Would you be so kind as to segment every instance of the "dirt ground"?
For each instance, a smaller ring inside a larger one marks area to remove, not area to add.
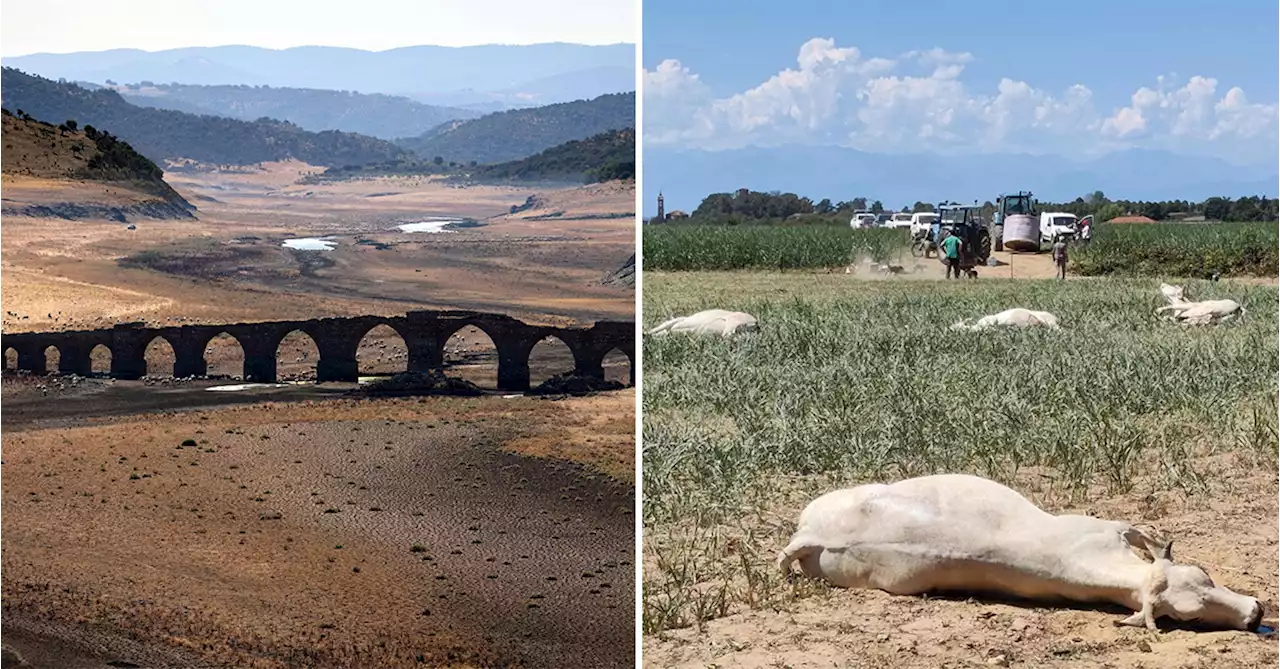
[[[158,341],[147,352],[149,377],[139,381],[4,374],[3,589],[5,645],[36,666],[79,668],[121,667],[633,666],[634,659],[634,390],[576,399],[503,397],[378,400],[348,398],[355,384],[294,384],[237,392],[209,392],[218,380],[172,381],[173,350]],[[313,167],[283,162],[256,168],[168,172],[166,179],[200,210],[196,221],[137,219],[133,231],[120,222],[4,217],[0,264],[4,332],[93,329],[135,320],[158,326],[401,313],[413,309],[474,309],[508,314],[532,323],[575,325],[634,318],[634,292],[600,283],[634,252],[634,187],[616,183],[567,189],[458,188],[416,179],[375,179],[318,186],[295,183]],[[467,327],[446,344],[446,373],[494,388],[497,356],[488,337]],[[393,374],[407,366],[405,344],[388,328],[376,328],[358,350],[361,376]],[[105,202],[101,189],[21,182],[5,175],[4,193],[46,201]],[[282,381],[314,379],[315,343],[295,332],[277,351]],[[232,337],[218,337],[206,351],[211,376],[232,380],[242,374],[243,352]],[[533,384],[574,366],[567,346],[540,342],[530,361]],[[437,217],[478,219],[484,226],[437,234],[400,232],[396,226]],[[338,242],[331,252],[286,250],[283,239],[323,236]],[[626,380],[626,356],[610,354],[605,376]],[[109,370],[110,353],[101,347],[92,356],[96,372]],[[511,217],[533,195],[535,205]]]
[[[293,402],[170,413],[112,417],[47,428],[35,424],[4,430],[3,561],[5,627],[17,629],[18,650],[31,660],[49,646],[20,644],[43,629],[67,639],[67,629],[134,638],[161,659],[168,650],[186,650],[220,666],[411,666],[419,655],[429,662],[539,666],[631,666],[633,630],[633,532],[634,392],[629,390],[582,400],[512,398]]]
[[[817,586],[818,594],[799,597],[778,610],[743,610],[706,623],[704,629],[688,628],[645,636],[643,656],[645,667],[754,667],[793,668],[893,666],[917,668],[989,666],[1098,668],[1236,668],[1274,666],[1279,658],[1276,634],[1175,629],[1165,620],[1160,633],[1112,624],[1131,612],[1112,607],[1095,608],[956,598],[895,596],[876,590],[844,590]],[[1250,470],[1222,461],[1239,475],[1220,493],[1211,496],[1137,492],[1123,496],[1100,495],[1084,507],[1030,492],[1031,499],[1055,513],[1083,513],[1153,525],[1176,541],[1175,560],[1205,567],[1217,583],[1257,597],[1265,603],[1264,623],[1275,630],[1277,612],[1277,513],[1275,474]],[[795,519],[803,503],[778,512],[780,518]],[[774,553],[749,557],[772,563]]]
[[[493,311],[548,324],[588,323],[601,319],[631,319],[635,293],[600,283],[635,251],[634,186],[613,183],[556,191],[485,186],[461,188],[418,179],[391,178],[308,186],[293,183],[312,168],[299,163],[281,163],[243,171],[168,173],[165,179],[198,208],[198,221],[138,219],[135,231],[118,222],[4,217],[0,262],[5,332],[99,328],[134,319],[152,324],[219,323],[369,314],[396,315],[411,309],[471,309]],[[471,217],[487,225],[446,233],[403,233],[396,226],[436,217]],[[286,238],[333,236],[338,246],[332,251],[296,251],[280,246]],[[540,205],[520,218],[506,213],[536,194]],[[122,267],[119,260],[145,252],[144,262]],[[58,197],[78,199],[77,193],[63,192]],[[5,176],[6,198],[12,177]]]

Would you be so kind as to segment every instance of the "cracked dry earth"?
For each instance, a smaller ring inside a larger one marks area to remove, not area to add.
[[[633,449],[634,392],[591,398],[590,420],[569,401],[490,398],[308,402],[122,418],[110,423],[4,432],[3,574],[6,639],[38,641],[16,649],[29,658],[41,651],[40,637],[125,639],[114,659],[149,666],[229,666],[386,667],[445,663],[455,666],[633,666],[633,483],[572,461],[574,439],[593,449]],[[558,459],[522,456],[508,444],[557,442]],[[611,409],[620,427],[582,429]]]
[[[874,590],[817,589],[819,594],[792,602],[785,610],[748,610],[707,622],[703,631],[693,628],[665,631],[645,638],[643,659],[645,667],[724,667],[795,669],[882,667],[922,669],[1003,666],[1007,667],[1079,669],[1239,669],[1276,666],[1279,656],[1276,633],[1174,629],[1166,619],[1159,633],[1112,624],[1130,613],[1117,608],[1057,607],[1031,603],[936,597],[901,597]],[[1277,627],[1277,493],[1274,475],[1264,469],[1249,471],[1236,466],[1229,474],[1234,479],[1208,494],[1142,493],[1100,498],[1084,506],[1045,505],[1058,513],[1089,513],[1095,516],[1151,523],[1176,541],[1175,560],[1205,567],[1216,582],[1259,598],[1265,604],[1264,624]]]

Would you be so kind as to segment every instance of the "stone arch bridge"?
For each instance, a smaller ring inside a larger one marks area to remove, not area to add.
[[[529,356],[536,343],[551,336],[565,343],[573,354],[576,374],[603,378],[603,357],[616,348],[631,362],[630,383],[634,385],[634,322],[601,321],[588,328],[566,328],[530,325],[509,316],[468,311],[415,311],[396,317],[369,316],[289,321],[148,328],[139,323],[122,324],[105,330],[3,334],[0,338],[5,354],[12,348],[17,354],[17,369],[38,373],[46,372],[46,350],[53,346],[59,353],[59,372],[90,375],[92,351],[101,344],[111,352],[110,377],[135,380],[147,374],[146,348],[157,337],[166,340],[175,352],[174,377],[204,376],[208,371],[204,353],[210,341],[224,332],[238,341],[244,353],[244,380],[269,383],[277,380],[277,350],[283,338],[298,330],[311,338],[320,352],[316,370],[317,382],[358,380],[357,348],[364,335],[377,326],[387,325],[396,331],[408,347],[408,371],[426,371],[443,367],[445,342],[460,329],[474,325],[493,341],[498,355],[498,389],[520,391],[530,388]]]

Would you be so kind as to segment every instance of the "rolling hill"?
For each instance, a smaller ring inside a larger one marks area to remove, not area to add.
[[[310,132],[290,123],[265,119],[253,122],[136,106],[126,102],[116,91],[105,89],[91,91],[73,84],[56,82],[5,67],[0,76],[0,105],[12,112],[21,110],[37,118],[72,119],[82,124],[110,128],[140,153],[157,162],[172,158],[184,158],[215,164],[249,164],[293,158],[315,165],[346,165],[398,159],[404,157],[405,151],[386,141],[361,135],[336,131]]]
[[[129,49],[63,54],[35,54],[2,59],[3,65],[50,78],[97,82],[154,82],[208,85],[260,85],[416,96],[420,94],[465,91],[493,92],[490,99],[529,104],[543,104],[634,90],[635,50],[634,44],[588,45],[551,43],[528,45],[489,45],[462,47],[414,46],[375,52],[349,48],[310,46],[277,50],[246,46],[191,47],[151,52]],[[556,95],[573,94],[569,99],[552,99]],[[566,80],[581,82],[566,88]]]
[[[521,159],[490,165],[463,164],[419,160],[393,161],[354,166],[328,168],[323,174],[309,176],[303,183],[312,183],[378,176],[440,176],[456,183],[541,183],[577,184],[635,178],[635,131],[631,128],[607,131],[583,140],[573,140]]]
[[[583,140],[574,140],[519,160],[481,167],[470,174],[468,180],[478,182],[561,182],[586,183],[635,178],[635,129],[628,128],[604,132]]]
[[[483,114],[479,111],[427,105],[405,97],[344,91],[239,85],[208,86],[180,84],[123,84],[112,86],[127,102],[139,106],[226,117],[252,121],[265,117],[291,122],[308,131],[338,130],[386,139],[420,134],[451,120],[476,118]]]
[[[65,218],[104,217],[122,219],[128,213],[167,218],[189,218],[194,208],[163,179],[163,172],[155,163],[135,151],[129,144],[102,130],[70,121],[57,126],[31,117],[0,110],[3,173],[5,194],[4,215],[57,216]]]
[[[573,140],[580,140],[611,130],[635,127],[635,92],[604,95],[593,99],[495,113],[471,120],[450,122],[416,137],[396,140],[396,144],[415,153],[425,161],[438,156],[446,161],[496,163],[520,159]]]

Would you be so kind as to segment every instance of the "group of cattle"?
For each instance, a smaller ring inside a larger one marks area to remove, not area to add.
[[[832,491],[811,502],[801,514],[790,544],[779,553],[776,566],[788,575],[797,561],[804,575],[825,580],[840,588],[873,588],[904,596],[936,592],[974,592],[1044,601],[1059,600],[1119,605],[1136,612],[1115,624],[1157,629],[1156,619],[1164,617],[1215,628],[1257,630],[1264,611],[1260,601],[1216,584],[1202,567],[1173,563],[1171,543],[1127,523],[1077,515],[1051,515],[1009,487],[985,479],[964,475],[939,475]],[[681,333],[727,337],[757,330],[758,322],[751,314],[715,309],[669,320],[646,332],[653,336]],[[1182,323],[1202,325],[1238,319],[1245,311],[1235,300],[1186,301],[1182,286],[1160,285],[1168,305],[1155,310],[1157,315]],[[1060,329],[1057,317],[1047,312],[1017,308],[953,325],[952,329],[977,330],[999,327]]]
[[[1244,315],[1245,310],[1238,302],[1229,299],[1196,301],[1186,301],[1184,287],[1161,283],[1161,293],[1170,304],[1156,309],[1155,313],[1165,319],[1191,325],[1207,325],[1227,322]],[[677,333],[732,337],[737,334],[757,331],[759,322],[753,315],[742,312],[713,309],[698,312],[689,316],[672,318],[647,331],[646,335],[655,336]],[[1053,313],[1022,308],[1013,308],[991,315],[984,316],[970,324],[967,318],[952,325],[950,329],[976,331],[999,327],[1044,327],[1050,329],[1059,329],[1058,319]]]

